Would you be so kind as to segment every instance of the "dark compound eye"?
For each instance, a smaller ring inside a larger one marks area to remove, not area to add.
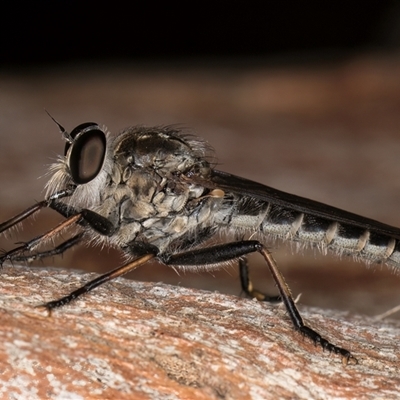
[[[106,149],[106,139],[105,134],[96,123],[84,123],[75,128],[69,135],[73,139],[73,143],[67,143],[65,150],[65,156],[66,154],[71,177],[76,184],[84,184],[94,179],[98,174],[103,166]]]

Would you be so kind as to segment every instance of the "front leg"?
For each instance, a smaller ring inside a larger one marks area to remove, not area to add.
[[[0,267],[5,261],[22,260],[29,260],[31,255],[35,258],[42,258],[51,255],[62,253],[65,249],[69,248],[71,243],[74,245],[81,240],[81,236],[78,240],[73,240],[74,238],[66,242],[66,248],[63,244],[47,252],[44,252],[42,257],[41,253],[33,254],[29,254],[38,247],[57,237],[62,232],[72,225],[77,224],[81,226],[88,226],[102,235],[111,236],[115,233],[116,229],[111,221],[97,213],[87,209],[78,212],[62,203],[56,203],[54,202],[51,207],[62,214],[68,216],[66,220],[62,222],[54,228],[43,234],[27,242],[23,243],[19,246],[3,254],[0,258]]]
[[[38,212],[42,209],[48,207],[55,209],[57,211],[53,205],[59,202],[57,200],[67,197],[71,196],[73,194],[74,188],[66,189],[55,193],[46,200],[41,201],[30,207],[22,212],[18,214],[6,221],[0,224],[0,233],[4,232]],[[62,214],[66,217],[66,215]]]
[[[26,252],[30,252],[35,249],[39,246],[55,238],[69,227],[74,225],[78,223],[82,218],[79,213],[68,218],[47,232],[27,242],[23,243],[19,246],[3,254],[0,258],[0,266],[6,261],[12,261],[24,257]],[[25,257],[29,259],[29,254]]]
[[[87,209],[83,209],[80,213],[85,223],[91,227],[94,230],[102,235],[107,236],[112,236],[117,230],[117,229],[110,220],[97,213]]]
[[[77,245],[81,242],[83,237],[83,233],[80,233],[61,243],[57,246],[51,249],[44,251],[40,251],[35,253],[31,253],[18,255],[14,255],[11,259],[16,262],[32,262],[36,260],[41,260],[45,258],[51,257],[64,254],[64,252]],[[0,262],[1,264],[1,257]]]
[[[50,207],[65,217],[68,218],[73,215],[77,215],[78,214],[83,218],[77,223],[84,226],[88,225],[94,230],[102,235],[111,236],[117,230],[115,226],[105,217],[95,212],[88,209],[83,209],[78,212],[77,210],[70,206],[60,202],[53,201],[50,205]]]

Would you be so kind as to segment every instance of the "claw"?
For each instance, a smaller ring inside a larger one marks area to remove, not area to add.
[[[329,353],[333,353],[341,356],[342,361],[343,365],[347,365],[350,363],[354,364],[358,364],[358,360],[347,350],[331,343],[325,339],[318,333],[312,329],[306,326],[303,326],[299,329],[302,335],[307,337],[313,341],[314,345],[318,346],[318,344],[322,347],[323,351],[327,350]]]

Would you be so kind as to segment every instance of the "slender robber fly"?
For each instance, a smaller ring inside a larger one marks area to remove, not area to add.
[[[349,351],[333,344],[304,323],[285,280],[264,243],[271,238],[294,241],[319,248],[323,253],[329,250],[367,261],[400,267],[400,229],[317,202],[293,195],[214,169],[211,160],[211,151],[206,143],[171,126],[157,127],[129,127],[113,138],[96,123],[89,122],[80,125],[69,133],[57,122],[66,143],[64,153],[50,169],[52,176],[48,183],[45,200],[34,205],[0,225],[0,232],[6,231],[47,206],[66,217],[58,226],[2,255],[0,261],[30,261],[59,254],[83,242],[93,242],[115,247],[122,251],[127,260],[125,264],[91,281],[67,295],[43,305],[49,311],[66,304],[106,282],[121,276],[154,259],[168,266],[189,271],[217,269],[231,261],[238,262],[242,288],[247,295],[262,301],[282,301],[296,330],[330,352],[337,353],[345,364],[358,362]],[[264,259],[279,290],[279,296],[268,296],[254,288],[249,278],[246,256],[257,251]],[[71,227],[76,228],[68,239],[47,251],[41,247]],[[225,244],[214,244],[222,237],[230,238]]]

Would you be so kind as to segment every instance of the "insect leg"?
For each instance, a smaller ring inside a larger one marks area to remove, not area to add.
[[[78,223],[81,225],[89,225],[92,229],[101,234],[106,236],[110,236],[114,233],[116,229],[112,222],[105,217],[95,212],[88,209],[83,209],[79,212],[72,207],[63,203],[54,201],[48,206],[53,209],[62,215],[67,218],[78,214],[83,218]]]
[[[24,252],[33,250],[37,246],[44,242],[53,238],[58,234],[68,227],[76,223],[83,218],[79,213],[72,216],[67,219],[59,224],[54,228],[43,234],[7,252],[0,257],[0,266],[6,261],[11,261],[19,257],[21,257]]]
[[[48,206],[48,202],[45,200],[43,200],[25,210],[19,214],[0,224],[0,233],[1,233],[7,230],[27,218],[31,215],[37,212],[41,209]]]
[[[113,270],[107,273],[102,275],[91,281],[67,295],[57,300],[46,303],[38,307],[45,307],[49,311],[62,306],[69,303],[84,294],[107,282],[117,278],[123,275],[132,271],[141,265],[145,263],[157,255],[154,253],[150,253],[143,255],[135,260]]]
[[[310,327],[304,324],[303,320],[296,306],[289,288],[275,261],[269,251],[258,241],[249,241],[234,242],[215,246],[203,249],[199,249],[165,257],[163,261],[168,265],[203,265],[219,263],[241,257],[253,252],[259,252],[264,258],[274,279],[280,293],[280,296],[286,308],[295,329],[310,339],[315,343],[319,343],[324,350],[338,354],[342,357],[342,361],[345,365],[350,361],[357,363],[356,358],[347,350],[331,343]]]
[[[296,306],[288,285],[287,284],[276,263],[270,252],[261,244],[259,244],[257,249],[263,256],[266,261],[272,275],[276,283],[289,315],[296,330],[300,331],[305,336],[311,339],[315,344],[319,343],[323,349],[341,356],[342,357],[342,361],[346,366],[349,361],[355,363],[359,361],[347,350],[331,343],[320,335],[320,334],[311,328],[304,324],[303,320]]]
[[[56,200],[61,198],[70,196],[72,194],[72,190],[63,190],[52,195],[49,199],[41,201],[30,207],[19,214],[0,224],[0,233],[1,233],[16,225],[35,213],[41,210],[42,208],[51,207]]]
[[[246,256],[239,259],[239,271],[241,286],[243,291],[250,297],[255,298],[260,301],[265,301],[274,303],[283,301],[279,295],[274,296],[270,296],[254,288],[249,276],[249,270]]]
[[[62,254],[69,249],[74,246],[75,246],[81,242],[84,233],[80,233],[65,241],[60,244],[56,247],[47,251],[39,252],[31,254],[26,255],[14,256],[11,260],[18,262],[31,262],[36,260],[40,260],[44,258]]]
[[[10,227],[21,221],[36,211],[43,207],[50,207],[62,215],[67,218],[56,227],[44,234],[39,236],[4,254],[0,258],[0,267],[6,260],[14,260],[19,261],[30,260],[38,258],[42,258],[53,255],[62,253],[67,248],[73,246],[69,241],[65,242],[67,247],[63,247],[63,244],[47,252],[24,256],[23,253],[32,250],[41,243],[52,238],[65,228],[75,223],[82,225],[88,225],[100,234],[108,236],[112,235],[116,229],[112,223],[106,218],[86,208],[79,212],[70,206],[54,200],[47,202],[46,200],[39,203],[15,217],[6,222]]]
[[[84,220],[92,229],[101,234],[107,236],[111,236],[116,230],[116,228],[111,221],[101,215],[97,213],[87,209],[83,209],[80,214]]]

